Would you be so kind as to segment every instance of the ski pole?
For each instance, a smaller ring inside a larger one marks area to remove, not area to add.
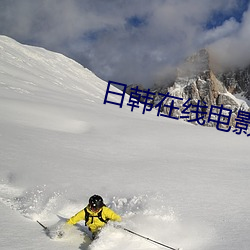
[[[121,228],[124,230],[130,233],[145,239],[152,242],[167,248],[173,250],[181,250],[178,248],[174,248],[166,245],[162,243],[156,241],[144,236],[130,230],[125,228]]]
[[[43,227],[45,229],[43,230],[48,230],[48,228],[42,224],[42,223],[37,220],[37,223]]]

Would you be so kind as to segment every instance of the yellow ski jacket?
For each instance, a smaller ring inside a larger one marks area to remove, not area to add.
[[[85,208],[89,214],[89,216],[88,221],[85,221],[86,224],[92,233],[95,233],[107,223],[103,222],[109,220],[121,222],[121,217],[112,210],[109,208],[105,206],[103,206],[99,211],[95,212],[91,211],[88,207]],[[69,224],[73,225],[80,221],[81,220],[85,220],[85,210],[83,209],[73,216],[67,221],[67,224]],[[98,214],[99,216],[101,211],[101,218],[104,220],[104,221],[100,220],[98,217]]]

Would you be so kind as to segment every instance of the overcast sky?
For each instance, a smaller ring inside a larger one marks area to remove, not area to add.
[[[225,63],[250,63],[250,15],[249,0],[0,0],[0,33],[11,37],[22,43],[40,46],[55,51],[60,52],[76,60],[103,79],[121,82],[128,84],[137,83],[147,86],[166,77],[168,71],[182,60],[199,49],[210,46],[221,61]]]

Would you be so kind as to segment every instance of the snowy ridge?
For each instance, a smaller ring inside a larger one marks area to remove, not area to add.
[[[211,250],[216,248],[222,250],[249,249],[249,227],[247,221],[249,217],[249,139],[199,126],[195,126],[165,118],[158,117],[152,112],[143,115],[139,109],[132,112],[125,104],[123,108],[110,104],[102,105],[107,84],[88,70],[64,56],[39,48],[22,45],[9,38],[0,36],[0,45],[0,209],[2,216],[0,246],[4,249],[75,249],[110,250],[163,249],[158,246],[108,225],[95,242],[91,243],[85,235],[84,222],[71,228],[64,238],[52,240],[46,236],[35,220],[41,221],[51,228],[55,228],[59,222],[58,215],[67,218],[75,214],[87,204],[89,196],[96,193],[102,195],[106,204],[123,217],[122,225],[141,234],[174,247],[180,247],[186,250]],[[12,241],[8,240],[14,235],[16,236]]]
[[[24,45],[21,44],[5,36],[0,36],[0,71],[1,75],[0,84],[4,92],[22,94],[26,96],[29,100],[34,98],[34,96],[47,102],[48,99],[57,98],[66,98],[69,93],[85,101],[93,102],[98,100],[103,102],[103,97],[106,91],[106,83],[97,77],[90,71],[74,61],[58,53],[48,51],[42,48]]]

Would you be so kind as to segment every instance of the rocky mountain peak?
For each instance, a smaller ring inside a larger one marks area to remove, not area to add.
[[[210,64],[209,53],[207,49],[201,49],[201,50],[189,57],[178,67],[177,72],[177,77],[194,77],[194,76],[206,74],[206,72],[210,70]]]
[[[208,49],[202,49],[186,59],[177,69],[177,76],[172,86],[166,87],[168,92],[172,96],[183,98],[183,103],[178,102],[177,105],[179,109],[174,111],[176,118],[180,116],[183,109],[182,104],[189,99],[194,106],[199,102],[207,103],[208,109],[212,106],[210,105],[219,106],[223,105],[224,107],[232,110],[231,126],[235,126],[235,119],[239,110],[250,111],[249,107],[245,101],[238,99],[232,94],[235,90],[242,91],[243,87],[245,88],[250,85],[250,66],[249,71],[231,72],[220,74],[214,73],[212,62]],[[167,98],[164,103],[168,105],[172,102],[171,98]],[[164,112],[168,112],[166,108]],[[211,124],[207,124],[205,125],[211,126]]]
[[[204,117],[204,121],[208,121],[209,111],[212,106],[221,107],[222,104],[224,108],[232,111],[231,119],[229,126],[235,127],[236,123],[235,119],[237,117],[239,110],[250,112],[250,109],[246,101],[238,98],[232,94],[239,93],[245,97],[249,97],[250,101],[250,66],[244,69],[233,70],[225,72],[218,71],[212,57],[207,49],[201,49],[196,53],[187,58],[183,63],[179,65],[175,79],[171,85],[167,84],[165,87],[164,85],[158,86],[156,84],[152,90],[155,94],[153,104],[155,105],[160,102],[163,97],[159,93],[164,94],[169,93],[170,96],[164,99],[164,107],[161,111],[169,115],[169,112],[173,112],[170,115],[177,118],[182,116],[182,111],[187,107],[183,104],[187,102],[192,103],[191,107],[200,107],[200,105],[207,106],[207,113]],[[216,126],[216,123],[204,122],[204,126]],[[131,94],[131,88],[135,87],[134,85],[130,85],[127,90],[127,94]],[[170,111],[168,107],[172,106],[173,98],[175,103],[174,106],[175,108]],[[190,120],[193,112],[190,112],[190,117],[183,119],[186,120]],[[143,90],[143,86],[139,85],[139,89]],[[197,124],[197,120],[192,123]]]
[[[210,66],[210,56],[208,50],[202,49],[193,55],[187,58],[184,63],[179,66],[178,71],[177,77],[173,85],[170,89],[171,93],[177,95],[183,99],[200,100],[205,102],[209,105],[217,104],[217,100],[220,94],[226,93],[226,89],[222,82],[217,79]]]

